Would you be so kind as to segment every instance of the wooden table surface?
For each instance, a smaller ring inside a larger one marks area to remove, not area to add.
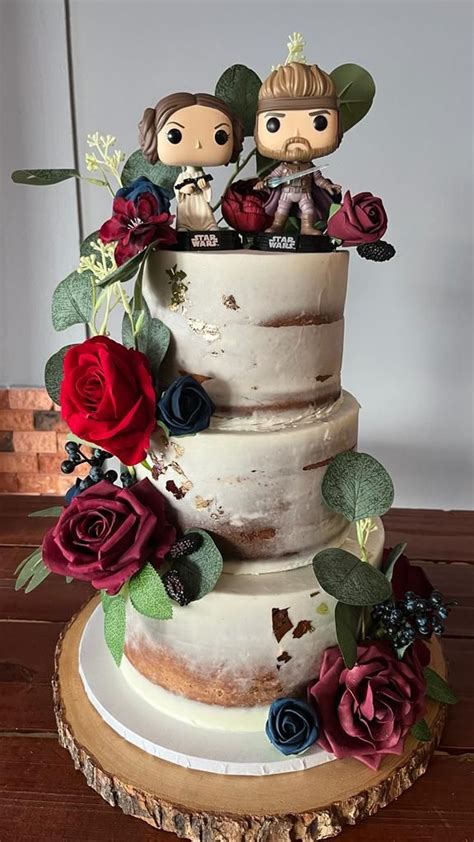
[[[62,501],[51,498],[0,495],[0,842],[18,842],[78,840],[85,842],[135,842],[172,842],[177,837],[160,832],[106,804],[88,787],[82,774],[74,769],[68,753],[57,743],[50,682],[55,644],[63,626],[91,594],[91,589],[84,583],[65,581],[53,575],[31,594],[14,593],[14,568],[40,542],[44,531],[53,524],[49,519],[27,517],[30,512]],[[460,842],[474,842],[474,513],[393,509],[384,519],[388,546],[407,539],[410,558],[421,562],[434,586],[459,604],[448,620],[444,646],[452,684],[460,700],[458,706],[450,710],[447,727],[427,773],[395,803],[359,825],[346,828],[340,838],[345,842]]]

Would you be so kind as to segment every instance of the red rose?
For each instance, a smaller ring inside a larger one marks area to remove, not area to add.
[[[380,239],[386,231],[388,222],[385,210],[381,199],[373,196],[370,192],[363,192],[351,197],[350,191],[347,191],[342,202],[340,209],[333,214],[328,221],[327,230],[328,236],[341,240],[345,246],[355,246],[361,244],[374,242]]]
[[[106,481],[101,481],[75,497],[61,515],[55,526],[44,536],[42,548],[42,554],[45,565],[52,571],[61,575],[91,582],[96,589],[105,589],[110,596],[116,594],[124,583],[148,562],[158,567],[175,540],[176,531],[166,518],[164,498],[146,478],[129,488],[121,488]]]
[[[321,731],[318,741],[322,748],[339,758],[354,757],[376,771],[385,754],[402,754],[405,737],[412,726],[423,717],[426,709],[426,682],[422,671],[429,661],[429,654],[425,645],[417,641],[405,654],[403,660],[399,660],[388,642],[380,640],[365,642],[357,647],[357,664],[350,670],[346,668],[338,646],[324,652],[319,678],[309,689],[310,696],[316,703],[320,716]]]
[[[257,233],[263,231],[271,225],[273,219],[265,211],[264,205],[268,197],[268,191],[262,190],[257,191],[253,189],[258,179],[240,180],[232,184],[223,195],[221,208],[223,217],[228,224],[237,231],[245,233]]]
[[[156,398],[147,358],[140,352],[125,347],[106,336],[96,336],[70,348],[64,356],[64,374],[60,394],[61,412],[71,431],[81,438],[96,445],[118,457],[126,465],[135,465],[145,458],[151,434],[156,425],[155,414]]]
[[[177,240],[176,231],[169,226],[175,217],[166,212],[160,212],[157,199],[152,193],[147,192],[140,195],[135,203],[120,196],[116,196],[113,203],[113,216],[102,225],[99,233],[103,242],[118,241],[114,254],[118,267],[156,240],[161,245],[170,245],[175,244]]]
[[[427,599],[431,594],[434,589],[423,569],[417,565],[412,565],[407,557],[402,554],[397,560],[394,566],[392,576],[392,588],[395,601],[403,599],[407,591],[412,591],[419,597]],[[385,549],[383,554],[382,563],[382,570],[384,568],[391,549]]]

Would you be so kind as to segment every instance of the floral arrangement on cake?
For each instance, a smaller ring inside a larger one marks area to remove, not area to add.
[[[452,705],[457,699],[445,680],[430,667],[429,639],[442,634],[451,606],[430,583],[422,568],[411,564],[404,554],[406,543],[384,551],[381,570],[371,564],[367,549],[368,536],[376,527],[373,519],[386,513],[393,503],[393,484],[385,468],[369,454],[347,451],[332,459],[323,479],[322,494],[327,508],[338,512],[355,525],[359,547],[358,556],[337,547],[322,550],[313,559],[314,573],[322,589],[336,599],[335,622],[338,646],[327,649],[324,653],[318,677],[308,685],[306,699],[277,699],[270,708],[266,731],[268,739],[282,754],[301,754],[316,744],[338,758],[353,757],[375,770],[387,754],[402,754],[408,734],[424,742],[432,738],[425,717],[428,699]]]

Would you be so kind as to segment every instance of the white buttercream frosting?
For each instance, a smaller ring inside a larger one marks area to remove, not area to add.
[[[298,412],[308,403],[325,403],[339,395],[343,340],[343,313],[347,282],[348,253],[344,251],[327,254],[302,253],[294,254],[276,254],[244,250],[235,252],[174,252],[165,250],[154,253],[147,262],[143,288],[152,316],[161,319],[171,330],[172,342],[160,373],[167,383],[184,372],[202,376],[204,386],[219,408],[254,413],[275,406],[293,408]],[[173,283],[174,272],[184,273],[184,279]],[[176,297],[176,283],[180,293]]]

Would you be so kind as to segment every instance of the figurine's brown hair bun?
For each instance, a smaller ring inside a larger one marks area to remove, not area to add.
[[[139,124],[139,144],[145,157],[152,165],[158,161],[157,144],[157,134],[173,114],[180,109],[194,105],[200,105],[218,110],[225,114],[232,123],[233,133],[233,147],[230,162],[235,162],[242,150],[243,138],[243,127],[240,120],[225,101],[212,95],[203,93],[192,94],[185,92],[179,92],[167,96],[160,100],[154,108],[146,108]]]

